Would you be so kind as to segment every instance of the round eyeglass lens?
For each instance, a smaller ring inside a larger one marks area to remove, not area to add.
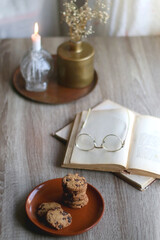
[[[111,134],[109,135],[107,135],[103,140],[103,148],[107,150],[108,151],[112,151],[112,152],[120,150],[122,146],[122,142],[120,138],[118,136]]]
[[[76,142],[76,146],[81,150],[88,151],[93,149],[94,147],[94,140],[87,134],[81,134],[77,136]]]

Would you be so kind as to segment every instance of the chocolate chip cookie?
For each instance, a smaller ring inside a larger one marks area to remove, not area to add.
[[[48,203],[43,203],[39,205],[37,212],[37,215],[42,218],[43,217],[45,216],[48,210],[57,208],[61,208],[61,205],[59,203],[55,202],[46,202]]]
[[[87,205],[87,204],[89,200],[87,194],[86,194],[84,198],[81,200],[74,201],[72,200],[64,199],[64,204],[68,206],[68,207],[75,208],[81,208]]]
[[[76,173],[77,174],[69,174],[64,177],[62,182],[63,190],[63,203],[67,206],[73,208],[81,208],[85,206],[88,202],[89,201],[88,197],[86,193],[87,187],[87,183],[85,178],[80,176]]]
[[[52,210],[52,209],[47,212],[46,217],[47,222],[54,228],[58,230],[61,229],[62,229],[68,226],[72,223],[72,218],[71,214],[66,212],[63,209],[57,208]]]
[[[62,184],[63,186],[64,191],[73,192],[82,192],[86,191],[87,187],[87,183],[85,178],[84,177],[80,177],[77,173],[75,174],[69,174],[64,177],[63,180]]]
[[[76,193],[64,192],[63,194],[63,198],[70,201],[79,201],[84,199],[86,195],[86,191],[78,193],[74,194]]]

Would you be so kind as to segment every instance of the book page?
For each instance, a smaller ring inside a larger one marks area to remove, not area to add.
[[[114,164],[121,165],[125,167],[127,163],[128,154],[130,142],[131,135],[134,121],[134,113],[122,108],[120,109],[92,111],[91,112],[85,125],[84,128],[80,129],[79,134],[85,133],[92,137],[95,141],[97,147],[101,147],[102,142],[105,136],[109,134],[114,134],[123,140],[126,139],[124,147],[118,151],[114,152],[109,152],[102,148],[95,148],[91,150],[87,151],[80,150],[78,147],[74,146],[73,152],[71,158],[70,163],[79,164],[107,164]],[[87,114],[86,110],[82,114],[82,119],[80,128],[85,121]]]
[[[73,126],[73,122],[70,123],[61,129],[60,129],[51,135],[55,136],[60,139],[64,141],[68,141],[71,131],[71,130]]]
[[[53,132],[53,136],[56,136],[61,139],[65,141],[68,141],[72,127],[73,127],[73,122],[70,123],[61,129],[60,129],[54,133]],[[122,106],[116,103],[111,101],[112,100],[106,100],[94,107],[93,106],[93,110],[105,110],[118,109],[122,107]]]
[[[154,117],[148,116],[137,116],[134,127],[134,132],[132,140],[132,145],[130,154],[129,159],[129,163],[128,168],[131,169],[137,169],[155,173],[156,174],[160,174],[160,119]]]
[[[145,190],[149,185],[155,181],[155,178],[145,176],[135,175],[124,172],[122,174],[122,172],[120,173],[113,173],[117,176],[128,183],[132,185],[141,191]]]

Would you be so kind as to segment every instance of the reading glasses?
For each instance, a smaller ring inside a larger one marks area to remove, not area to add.
[[[95,148],[98,149],[104,149],[109,152],[114,152],[118,151],[124,147],[128,131],[128,125],[126,125],[126,130],[125,128],[124,136],[125,136],[123,140],[117,135],[112,133],[107,135],[104,137],[100,146],[97,146],[97,144],[94,138],[90,135],[86,133],[81,133],[77,135],[75,144],[77,148],[83,151],[89,151]],[[87,122],[91,111],[91,109],[89,109],[85,120],[80,130],[83,129]],[[127,114],[128,120],[129,122],[129,114],[127,110]]]

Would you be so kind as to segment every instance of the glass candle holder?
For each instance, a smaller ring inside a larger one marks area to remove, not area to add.
[[[45,91],[47,89],[48,81],[49,78],[53,71],[53,59],[50,53],[41,48],[40,50],[31,49],[31,50],[26,53],[22,60],[20,64],[20,68],[22,75],[25,80],[26,86],[26,90],[30,91],[39,92]]]

